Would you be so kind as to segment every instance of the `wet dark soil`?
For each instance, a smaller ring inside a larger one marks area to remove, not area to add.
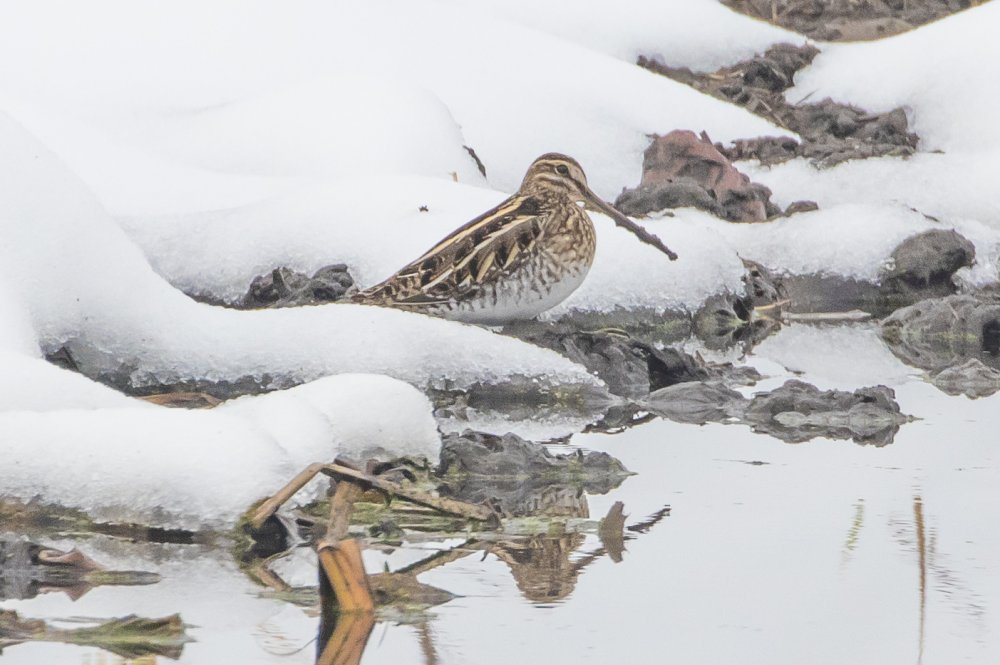
[[[652,393],[643,404],[654,413],[678,422],[701,424],[708,422],[742,423],[748,425],[756,432],[764,433],[789,443],[800,443],[819,437],[834,439],[849,439],[860,444],[883,446],[892,442],[901,425],[911,418],[902,414],[893,391],[885,386],[864,387],[851,392],[835,390],[822,391],[810,384],[796,380],[790,380],[776,390],[758,393],[749,399],[719,382],[699,382],[679,384]]]
[[[283,307],[324,304],[340,300],[356,291],[354,280],[345,264],[334,264],[319,269],[312,276],[284,267],[277,267],[269,273],[254,278],[247,292],[237,305],[241,309],[253,309],[269,307]]]
[[[964,395],[972,399],[990,396],[1000,390],[1000,371],[985,364],[978,358],[971,358],[962,363],[950,366],[931,375],[930,380],[934,385],[947,394],[952,395]]]
[[[832,166],[851,159],[890,156],[904,157],[915,153],[919,138],[909,131],[907,117],[902,109],[876,114],[828,99],[812,102],[786,99],[785,91],[792,87],[795,73],[809,64],[819,52],[813,45],[777,44],[761,55],[711,73],[695,72],[683,67],[674,67],[643,57],[638,58],[638,65],[693,87],[697,90],[742,107],[798,135],[801,141],[789,136],[748,138],[727,146],[718,145],[720,152],[733,161],[755,159],[766,165],[776,164],[798,157],[809,159],[818,166]]]
[[[490,502],[506,516],[578,514],[584,493],[603,494],[618,486],[630,473],[618,460],[606,453],[577,451],[569,454],[554,455],[543,446],[510,433],[501,436],[468,430],[458,434],[450,434],[443,437],[440,464],[436,473],[445,481],[437,488],[440,494],[472,503]]]
[[[960,268],[973,266],[976,254],[974,244],[953,230],[932,230],[909,237],[896,248],[890,258],[890,264],[883,274],[882,283],[888,294],[915,294],[920,298],[924,298],[954,293],[956,289],[953,279],[954,275]]]
[[[959,367],[966,367],[962,371],[970,374],[970,378],[979,373],[978,365],[966,365],[967,361],[974,359],[989,367],[1000,368],[1000,298],[983,295],[966,295],[962,294],[923,300],[910,306],[899,309],[881,322],[882,337],[894,354],[909,365],[937,373],[951,368],[951,377],[955,379]]]
[[[737,11],[822,41],[862,41],[879,39],[903,32],[975,5],[982,4],[986,0],[721,0],[724,4]]]
[[[613,393],[628,397],[643,396],[654,390],[677,382],[708,378],[711,371],[708,366],[689,355],[671,348],[659,349],[620,330],[581,331],[557,325],[524,333],[518,336],[524,340],[553,350],[582,365],[602,379]]]

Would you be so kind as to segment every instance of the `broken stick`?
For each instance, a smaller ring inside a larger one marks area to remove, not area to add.
[[[495,515],[487,506],[468,503],[435,496],[428,493],[406,488],[392,482],[337,464],[322,465],[321,473],[340,479],[350,479],[357,481],[386,493],[391,497],[397,496],[416,504],[426,506],[448,514],[484,521],[490,520]]]

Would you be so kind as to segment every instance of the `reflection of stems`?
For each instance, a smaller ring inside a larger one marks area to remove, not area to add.
[[[425,558],[397,570],[395,574],[404,574],[415,576],[468,556],[471,552],[482,548],[475,539],[470,539],[457,546],[439,551]]]
[[[609,550],[602,535],[602,546],[577,560],[573,565],[573,571],[577,574],[594,561],[602,556],[607,555],[617,563],[621,561],[621,553],[625,541],[633,540],[636,536],[630,534],[626,535],[622,534],[622,548],[614,555]],[[644,534],[666,517],[670,515],[670,506],[665,506],[641,522],[628,526],[623,529],[635,533]],[[619,515],[624,506],[616,508],[621,502],[617,502],[609,512],[609,517],[613,515],[617,509]]]
[[[847,553],[853,552],[857,545],[860,530],[863,526],[864,516],[864,500],[860,499],[855,505],[855,513],[847,537],[844,547]]]
[[[324,616],[324,621],[331,620],[335,623],[331,633],[323,623],[320,629],[319,655],[316,660],[316,665],[359,665],[369,637],[375,623],[374,613],[365,613],[353,612],[339,614],[331,613]],[[330,634],[326,641],[322,641],[325,634]],[[331,603],[323,603],[325,609]]]
[[[420,645],[424,658],[425,665],[438,665],[438,657],[433,640],[433,633],[431,632],[429,622],[425,621],[418,625],[418,629],[420,638]]]
[[[927,544],[925,530],[922,500],[920,496],[915,496],[913,505],[915,528],[916,532],[919,562],[919,584],[920,600],[919,623],[918,665],[921,665],[924,647],[926,608],[926,584],[927,562],[926,550]]]
[[[625,527],[629,531],[644,534],[666,517],[670,515],[671,506],[667,505],[646,518],[641,522]]]

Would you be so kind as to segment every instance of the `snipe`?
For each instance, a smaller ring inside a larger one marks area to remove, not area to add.
[[[580,204],[608,215],[615,222],[674,259],[678,257],[657,238],[610,206],[590,190],[583,170],[572,157],[551,152],[534,160],[516,194],[451,233],[420,257],[383,282],[356,294],[352,300],[359,303],[396,307],[468,322],[495,323],[531,318],[563,301],[581,284],[593,261],[596,247],[595,229],[589,217]]]

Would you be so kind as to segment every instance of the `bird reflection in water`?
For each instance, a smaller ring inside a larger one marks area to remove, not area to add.
[[[562,601],[571,595],[583,570],[605,555],[616,562],[622,562],[626,542],[646,533],[670,514],[668,505],[639,522],[625,526],[624,505],[617,501],[601,522],[597,532],[601,545],[587,552],[579,551],[586,540],[586,529],[573,529],[570,525],[585,523],[590,516],[585,494],[571,492],[549,494],[544,503],[566,518],[566,529],[560,533],[535,534],[527,536],[505,535],[500,540],[471,539],[455,547],[441,551],[397,571],[369,576],[375,597],[386,602],[399,587],[405,587],[409,598],[426,608],[450,600],[453,596],[448,592],[416,582],[416,576],[479,552],[492,555],[507,565],[522,596],[531,603],[550,603]],[[375,615],[371,613],[338,615],[330,603],[323,603],[316,661],[318,665],[355,665],[360,662],[375,623]],[[426,665],[434,665],[438,659],[429,617],[420,611],[410,617],[418,633],[421,654]]]

